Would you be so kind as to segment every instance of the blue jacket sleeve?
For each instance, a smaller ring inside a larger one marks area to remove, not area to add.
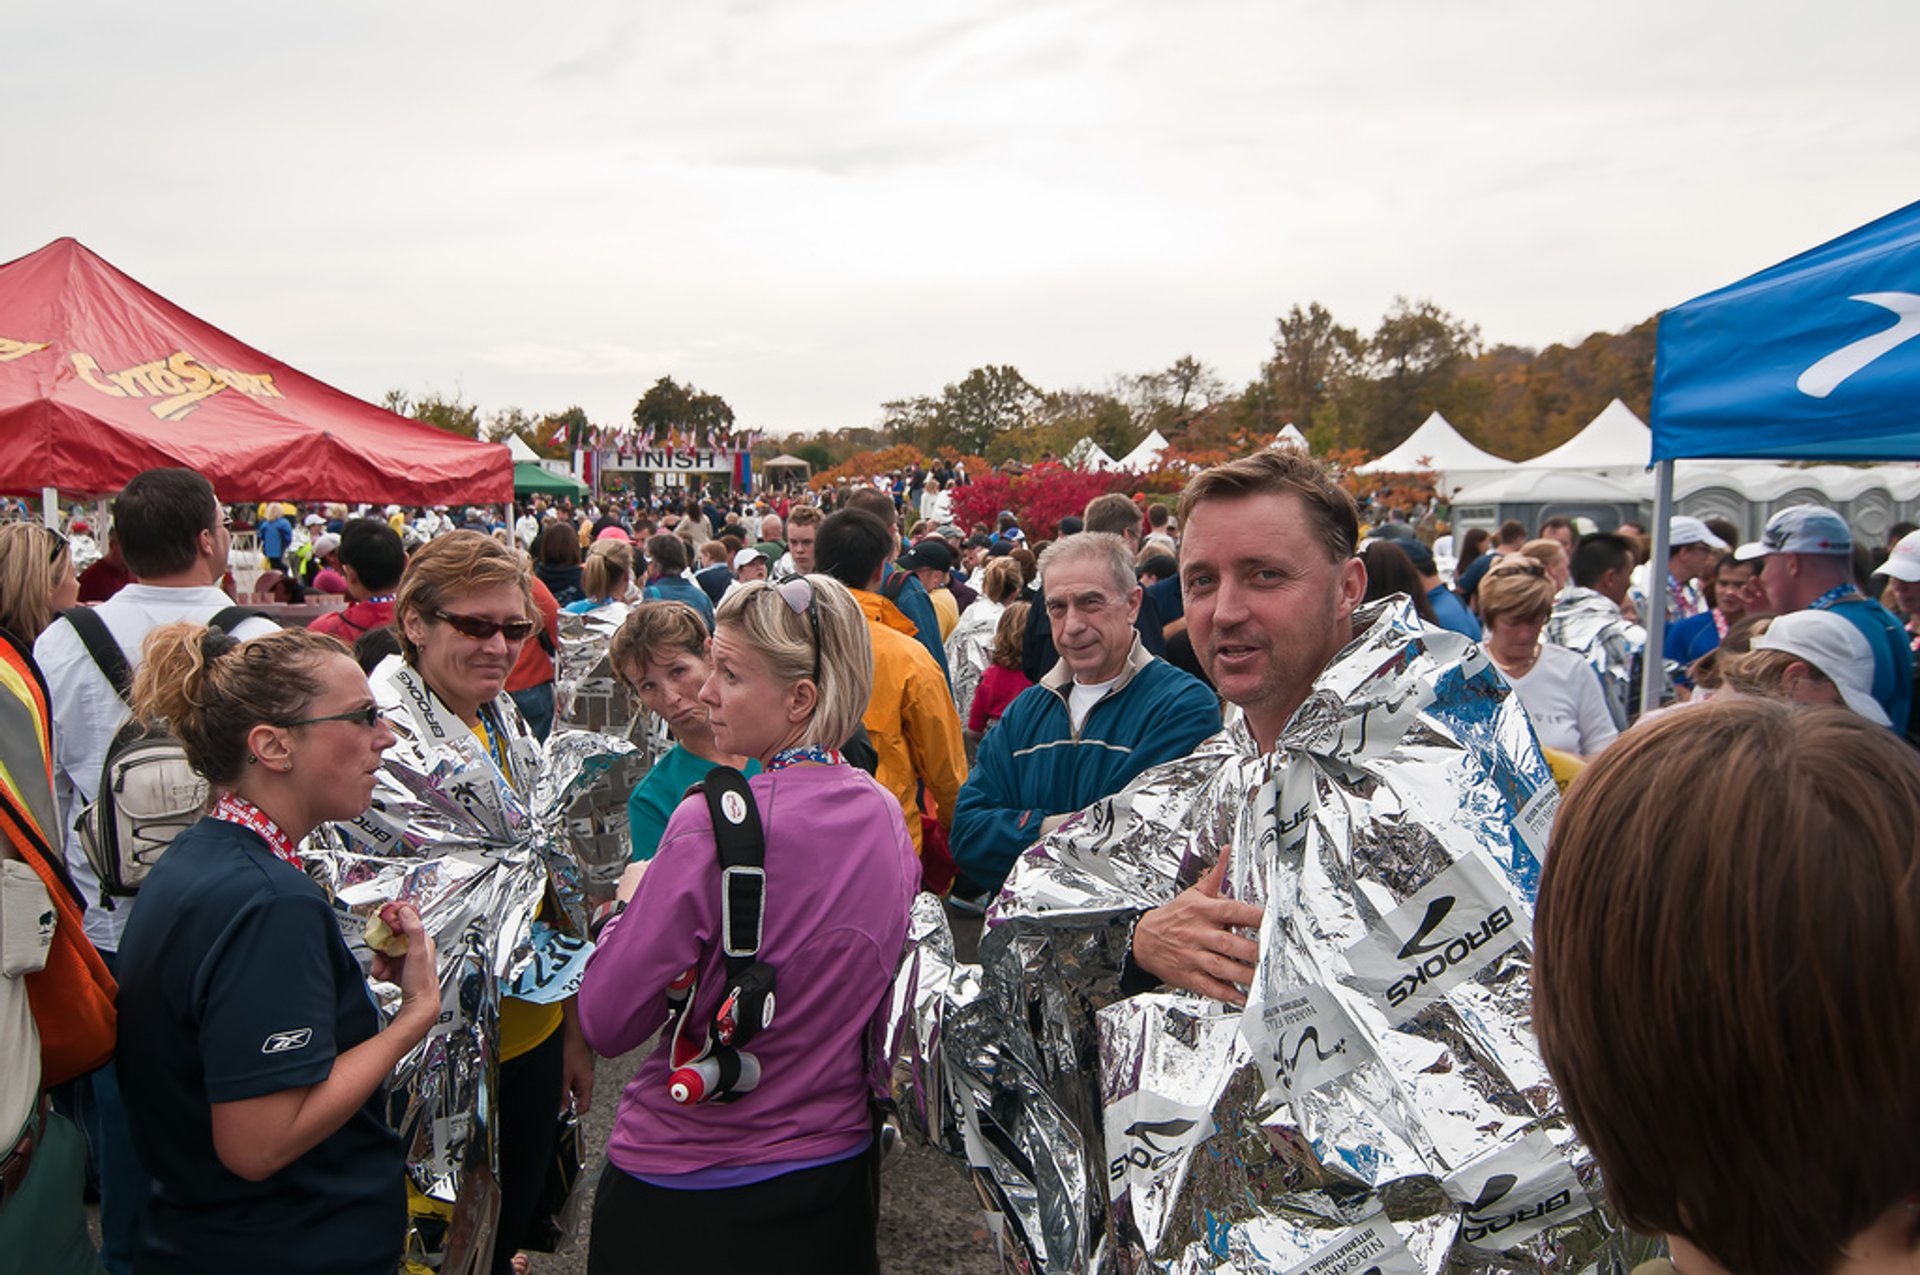
[[[1166,665],[1167,672],[1177,677],[1177,681],[1165,698],[1139,745],[1135,747],[1130,778],[1151,767],[1187,755],[1202,741],[1219,732],[1222,726],[1222,716],[1216,694],[1198,679]]]
[[[959,869],[972,884],[997,892],[1020,854],[1038,839],[1045,811],[1021,806],[1011,757],[1015,732],[1020,729],[1016,699],[999,724],[988,730],[981,740],[971,772],[958,797],[950,837],[950,846]],[[1037,689],[1024,694],[1047,694]]]
[[[901,611],[916,627],[916,639],[931,653],[950,689],[951,678],[941,637],[938,620],[931,600],[918,580],[909,578],[893,600]]]

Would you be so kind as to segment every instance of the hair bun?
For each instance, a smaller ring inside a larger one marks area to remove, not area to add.
[[[204,630],[200,643],[202,658],[208,663],[238,648],[240,641],[228,632],[216,626],[209,625]]]

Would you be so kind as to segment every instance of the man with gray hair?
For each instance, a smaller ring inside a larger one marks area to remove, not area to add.
[[[1087,502],[1078,532],[1111,534],[1123,540],[1130,565],[1141,548],[1141,513],[1130,498],[1118,493],[1108,493]],[[1045,604],[1043,581],[1041,599],[1031,610],[1023,650],[1023,672],[1037,683],[1054,664],[1058,655],[1050,624],[1050,616]],[[1160,588],[1152,593],[1142,593],[1134,615],[1134,624],[1149,655],[1166,656],[1165,617],[1158,602],[1166,598],[1168,590]],[[1177,583],[1170,587],[1175,604],[1179,596]]]
[[[1202,682],[1147,652],[1133,626],[1142,599],[1127,541],[1112,533],[1085,532],[1056,541],[1041,554],[1038,570],[1059,659],[1038,683],[1021,694],[982,740],[976,762],[956,804],[951,845],[965,883],[954,890],[957,897],[996,892],[1019,855],[1068,816],[1115,792],[1148,767],[1183,756],[1222,727],[1218,700]]]

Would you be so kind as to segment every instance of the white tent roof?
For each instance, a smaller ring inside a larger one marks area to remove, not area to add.
[[[1155,428],[1133,449],[1116,463],[1116,468],[1137,474],[1156,467],[1160,456],[1169,446],[1169,441]]]
[[[1459,491],[1453,497],[1453,506],[1492,504],[1527,504],[1583,500],[1628,503],[1642,502],[1650,498],[1650,482],[1632,483],[1620,482],[1588,472],[1538,469],[1516,466],[1505,473]]]
[[[1803,466],[1763,461],[1738,462],[1681,460],[1675,466],[1675,495],[1684,497],[1707,489],[1721,489],[1755,502],[1771,502],[1798,491],[1819,492],[1831,503],[1847,503],[1870,491],[1881,490],[1898,502],[1920,498],[1920,466],[1894,462],[1863,467],[1830,464]]]
[[[510,434],[506,441],[512,460],[516,462],[527,461],[536,461],[540,459],[537,453],[517,434]]]
[[[1869,492],[1881,491],[1897,503],[1920,498],[1920,466],[1900,462],[1864,467],[1841,465],[1800,466],[1763,461],[1738,462],[1683,460],[1676,463],[1674,485],[1676,497],[1685,498],[1704,491],[1719,490],[1762,506],[1797,492],[1818,493],[1830,504],[1846,504]],[[1652,501],[1653,476],[1640,470],[1608,476],[1589,469],[1548,469],[1530,461],[1456,493],[1455,504],[1529,503],[1583,499]]]
[[[1644,471],[1650,463],[1651,437],[1649,426],[1616,397],[1581,431],[1563,444],[1521,463],[1531,468],[1574,470],[1620,475]]]
[[[1069,449],[1065,457],[1065,465],[1085,471],[1107,471],[1116,468],[1116,462],[1104,448],[1088,436],[1083,436]]]
[[[1290,448],[1305,452],[1311,451],[1308,442],[1302,432],[1290,421],[1276,435],[1273,446],[1281,448]]]
[[[1453,482],[1506,472],[1513,463],[1484,451],[1466,439],[1435,410],[1403,443],[1383,456],[1358,468],[1362,474],[1434,471],[1444,474]]]

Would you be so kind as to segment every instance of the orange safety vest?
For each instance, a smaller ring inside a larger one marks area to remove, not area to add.
[[[83,930],[82,913],[84,905],[65,868],[61,843],[35,810],[56,811],[52,795],[51,725],[46,684],[25,645],[0,629],[0,764],[0,829],[11,848],[42,880],[57,912],[54,936],[44,968],[25,977],[29,1003],[42,1044],[42,1085],[51,1086],[98,1068],[112,1058],[117,1034],[116,983]]]

